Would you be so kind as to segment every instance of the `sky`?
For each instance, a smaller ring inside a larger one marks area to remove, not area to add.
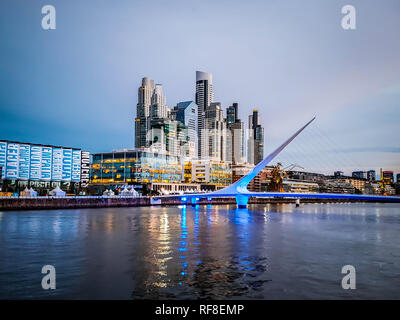
[[[339,1],[297,0],[228,1],[158,0],[139,1],[131,0],[44,0],[2,0],[0,4],[0,139],[76,147],[95,152],[106,152],[115,149],[134,147],[134,120],[136,112],[137,92],[142,77],[147,76],[164,86],[168,106],[173,107],[178,101],[194,100],[196,70],[212,73],[215,99],[225,108],[235,102],[239,102],[239,117],[246,122],[253,108],[258,109],[265,129],[265,155],[279,145],[292,133],[315,115],[316,120],[279,159],[286,164],[296,163],[307,169],[317,171],[385,169],[400,172],[400,141],[399,137],[400,97],[400,1],[354,0]],[[41,7],[51,4],[56,8],[56,30],[43,30]],[[349,4],[356,8],[356,30],[343,30],[341,7]]]

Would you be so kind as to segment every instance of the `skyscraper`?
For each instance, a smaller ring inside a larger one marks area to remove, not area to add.
[[[161,84],[156,84],[153,92],[151,100],[150,115],[151,118],[164,118],[168,117],[168,108],[166,104],[166,98],[163,92],[163,88]]]
[[[253,110],[252,115],[249,115],[248,129],[248,150],[247,154],[248,158],[248,162],[255,165],[259,163],[263,159],[264,149],[264,129],[261,125],[259,116],[257,110]]]
[[[142,84],[138,90],[138,98],[137,111],[135,121],[135,147],[138,148],[142,147],[146,147],[146,135],[149,128],[148,118],[150,114],[150,107],[152,103],[152,99],[154,91],[154,81],[147,77],[142,78]]]
[[[196,94],[195,101],[198,107],[198,157],[201,158],[205,156],[206,150],[205,150],[203,133],[205,129],[205,113],[207,108],[213,101],[212,75],[201,71],[196,71]]]
[[[179,121],[184,124],[187,129],[188,141],[187,151],[186,149],[185,155],[191,158],[195,158],[198,156],[197,143],[197,132],[198,118],[197,114],[198,110],[197,105],[192,101],[187,101],[183,102],[179,102],[172,111],[173,116],[172,116],[175,120]]]
[[[203,151],[201,155],[202,158],[219,161],[226,161],[231,159],[227,159],[226,150],[226,136],[227,138],[226,122],[223,116],[223,112],[221,104],[218,102],[212,103],[206,108],[203,123],[204,130],[201,138]]]
[[[232,164],[236,164],[245,162],[244,159],[244,125],[242,121],[238,117],[238,104],[233,102],[232,106],[227,107],[227,128],[230,132],[231,140],[226,142],[230,143],[227,147],[227,152],[229,160]]]

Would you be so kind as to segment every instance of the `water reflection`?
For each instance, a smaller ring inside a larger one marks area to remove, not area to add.
[[[357,292],[351,293],[354,298],[388,298],[399,297],[400,279],[400,257],[398,253],[400,224],[400,206],[393,204],[303,204],[297,208],[291,204],[252,205],[249,209],[238,209],[234,206],[197,206],[94,209],[2,213],[0,228],[0,298],[91,298],[177,299],[272,298],[342,298],[343,293],[340,287],[340,268],[345,264],[354,264],[365,276],[360,278]],[[38,270],[46,263],[56,265],[59,290],[50,295],[37,288]],[[367,281],[373,278],[373,286]]]

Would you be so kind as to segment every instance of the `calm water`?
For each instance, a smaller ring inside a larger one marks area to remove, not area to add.
[[[0,299],[141,299],[145,298],[182,299],[204,298],[219,299],[307,299],[311,298],[336,299],[400,299],[400,204],[362,204],[302,204],[298,209],[293,205],[251,206],[248,210],[236,209],[232,206],[117,208],[41,211],[0,212]],[[41,289],[41,267],[48,264],[54,265],[57,273],[57,289],[52,291]],[[341,286],[341,267],[349,263],[357,270],[357,290],[343,290]]]

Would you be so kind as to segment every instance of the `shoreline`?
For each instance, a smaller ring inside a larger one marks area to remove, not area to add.
[[[123,207],[169,206],[174,206],[183,205],[181,201],[177,198],[163,199],[157,203],[152,203],[151,198],[147,197],[140,197],[136,198],[126,197],[78,197],[50,198],[0,198],[0,211],[46,210],[69,209],[96,208]],[[359,200],[351,199],[332,199],[310,198],[302,198],[300,203],[352,203],[356,202],[369,203],[400,203],[392,200],[384,201]],[[295,204],[296,198],[250,198],[249,205],[256,204]],[[235,198],[216,198],[212,200],[200,199],[197,204],[200,205],[236,205]],[[192,206],[190,203],[185,205]]]

